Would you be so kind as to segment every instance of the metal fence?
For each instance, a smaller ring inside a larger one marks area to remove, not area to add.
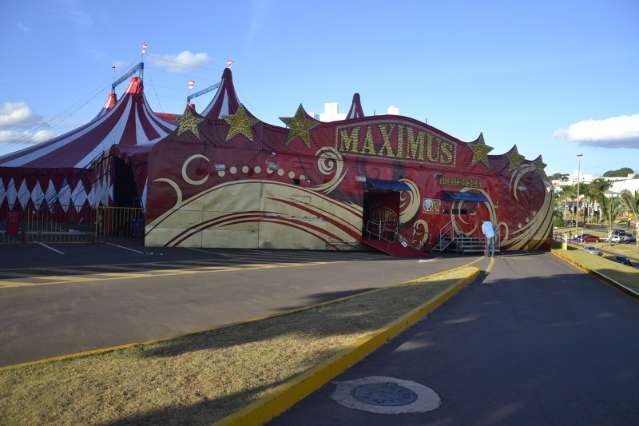
[[[62,211],[50,211],[46,209],[36,209],[28,208],[21,212],[12,212],[12,217],[7,217],[0,225],[0,243],[20,243],[37,242],[64,243],[91,243],[112,238],[139,239],[144,238],[144,214],[141,208],[115,207],[99,207],[83,211],[80,215]]]
[[[111,238],[131,238],[136,239],[144,237],[144,216],[143,209],[139,208],[119,207],[100,207],[96,210],[95,225],[95,240]]]

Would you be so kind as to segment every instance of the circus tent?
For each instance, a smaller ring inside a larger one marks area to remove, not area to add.
[[[76,212],[99,204],[108,205],[113,202],[113,161],[104,161],[115,154],[119,160],[144,157],[153,145],[175,129],[175,124],[154,114],[144,95],[143,81],[135,75],[130,80],[128,87],[122,97],[118,100],[114,91],[110,92],[104,106],[90,122],[67,133],[31,147],[0,157],[0,212],[18,208],[24,209],[29,205],[39,209],[44,203],[51,210],[58,207],[66,212],[72,207]],[[137,173],[136,185],[140,187],[146,178],[146,170],[141,166],[142,172]]]
[[[230,68],[225,68],[218,89],[210,103],[203,111],[201,115],[205,118],[212,120],[222,119],[227,116],[234,114],[238,109],[240,104],[234,88],[232,74]]]

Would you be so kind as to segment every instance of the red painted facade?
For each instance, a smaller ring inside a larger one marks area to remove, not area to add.
[[[479,235],[482,221],[491,220],[497,225],[503,249],[548,249],[551,234],[552,196],[540,156],[534,161],[525,160],[514,148],[502,155],[486,155],[489,150],[482,137],[468,144],[440,130],[408,117],[388,115],[364,117],[358,97],[351,110],[358,113],[342,121],[324,123],[314,120],[299,109],[295,116],[283,119],[289,127],[278,127],[260,121],[240,105],[233,88],[230,70],[225,70],[222,87],[207,110],[217,112],[215,117],[201,117],[191,112],[177,130],[154,146],[149,157],[149,181],[147,211],[147,245],[217,247],[340,249],[352,247],[361,239],[369,216],[395,214],[399,229],[399,243],[428,253],[437,242],[440,229],[450,223],[459,235]],[[395,193],[399,200],[396,209],[392,201],[383,206],[387,213],[373,212],[370,202],[364,203],[365,193],[373,192],[369,185],[372,180],[401,183],[404,189]],[[468,192],[482,198],[480,202],[449,200]]]

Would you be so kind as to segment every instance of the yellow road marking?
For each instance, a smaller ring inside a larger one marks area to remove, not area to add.
[[[19,287],[32,286],[35,284],[33,283],[28,282],[10,281],[0,281],[0,288],[6,288]]]
[[[145,273],[134,272],[128,273],[101,273],[78,276],[50,276],[32,277],[40,279],[48,279],[53,281],[32,283],[12,281],[0,281],[0,288],[10,288],[28,286],[39,286],[63,284],[97,283],[104,281],[119,280],[133,278],[146,278],[162,276],[173,276],[189,274],[226,272],[244,271],[265,269],[288,268],[292,268],[306,266],[314,266],[332,263],[340,263],[340,261],[335,261],[331,262],[282,263],[278,264],[251,264],[238,267],[208,267],[178,270],[174,269],[157,270],[149,271]]]
[[[490,257],[490,259],[488,267],[486,268],[486,272],[489,273],[491,272],[495,261],[495,259],[494,257]]]

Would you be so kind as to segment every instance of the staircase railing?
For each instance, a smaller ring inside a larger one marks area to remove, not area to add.
[[[455,241],[455,234],[453,226],[451,221],[450,221],[440,229],[439,234],[439,238],[437,243],[436,250],[443,252]]]
[[[378,240],[382,240],[390,242],[394,242],[397,241],[398,234],[399,230],[398,223],[394,221],[368,220],[366,226],[366,237],[369,239]]]

